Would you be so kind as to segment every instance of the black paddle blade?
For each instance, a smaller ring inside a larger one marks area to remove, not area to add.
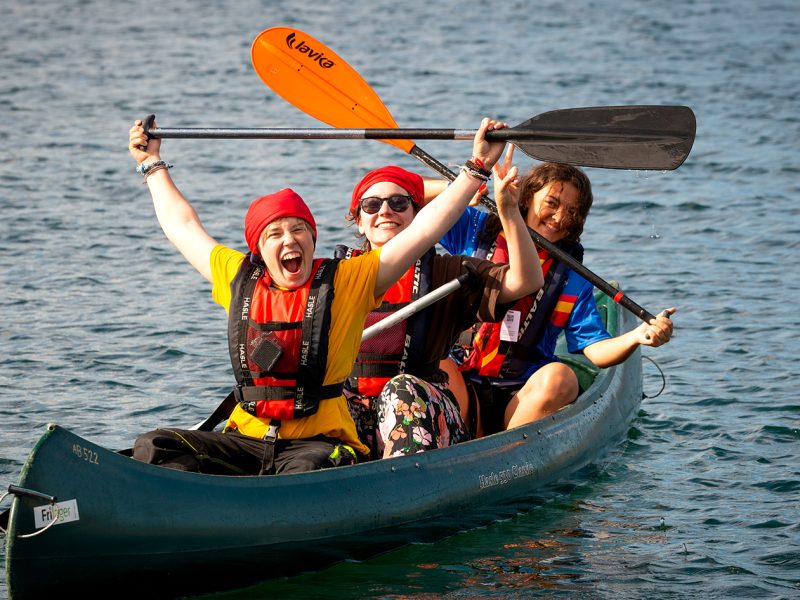
[[[645,105],[578,108],[551,111],[536,116],[505,132],[504,137],[530,156],[539,160],[602,168],[668,170],[677,169],[689,155],[695,138],[696,120],[692,110],[684,106],[671,106]]]

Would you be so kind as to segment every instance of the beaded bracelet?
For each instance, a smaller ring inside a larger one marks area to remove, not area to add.
[[[157,171],[165,169],[168,169],[172,167],[172,165],[156,165],[147,171],[147,172],[144,176],[144,181],[142,182],[146,184],[148,177]]]
[[[480,159],[474,156],[472,156],[470,160],[472,162],[476,164],[480,169],[485,170],[485,166],[484,162]]]
[[[481,172],[465,164],[460,167],[460,171],[464,172],[473,178],[481,180],[485,182],[488,181],[489,177]]]
[[[465,166],[480,173],[488,179],[491,175],[491,171],[486,169],[483,163],[478,159],[473,159],[466,161]]]
[[[148,175],[159,170],[164,169],[169,169],[173,167],[173,165],[169,164],[162,160],[158,160],[147,164],[143,163],[136,168],[136,172],[140,173],[144,177],[144,181],[146,182]]]

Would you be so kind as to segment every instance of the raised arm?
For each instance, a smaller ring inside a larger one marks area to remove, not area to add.
[[[458,176],[439,196],[422,208],[408,227],[384,245],[381,250],[380,263],[375,286],[375,296],[381,295],[428,249],[432,247],[457,220],[475,193],[484,181],[463,171]],[[505,145],[503,141],[487,142],[484,137],[487,130],[506,128],[507,124],[484,118],[476,134],[473,145],[473,157],[481,161],[485,169],[490,170],[499,158]]]
[[[434,178],[423,176],[424,192],[423,205],[432,200],[447,188],[450,182],[446,179]],[[469,206],[477,206],[480,202],[481,196],[486,193],[487,187],[485,183],[483,183],[470,201]]]
[[[167,168],[161,168],[146,175],[146,182],[151,194],[157,218],[162,229],[169,240],[198,272],[211,283],[212,279],[210,264],[211,250],[219,243],[206,232],[195,210],[172,181]],[[148,165],[161,160],[160,153],[161,139],[148,139],[144,132],[142,121],[136,120],[129,132],[129,150],[137,165]]]
[[[509,259],[509,269],[501,286],[498,299],[501,303],[510,302],[539,290],[545,284],[536,248],[519,209],[518,168],[512,165],[514,146],[510,145],[503,162],[495,164],[493,171],[494,175],[494,191],[499,216],[507,243]]]

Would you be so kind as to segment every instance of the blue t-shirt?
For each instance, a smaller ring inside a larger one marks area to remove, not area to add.
[[[526,378],[544,364],[557,360],[555,353],[556,344],[559,334],[564,331],[569,353],[582,353],[583,349],[596,342],[612,337],[605,329],[594,298],[592,284],[583,277],[570,269],[562,293],[577,298],[568,320],[564,326],[557,326],[549,320],[537,345],[537,353],[541,355],[541,360],[532,362]],[[473,255],[478,245],[477,236],[484,226],[489,213],[469,206],[466,211],[440,241],[441,246],[452,254],[460,254]]]

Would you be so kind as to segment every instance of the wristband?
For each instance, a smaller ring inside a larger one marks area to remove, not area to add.
[[[486,182],[488,181],[489,177],[482,172],[467,165],[471,164],[468,161],[468,163],[460,167],[461,171],[466,173],[470,176],[481,181]]]
[[[464,166],[481,174],[483,178],[488,179],[491,175],[491,171],[486,169],[482,161],[474,158],[466,162]]]
[[[161,168],[172,168],[173,165],[169,164],[162,160],[158,160],[153,162],[145,164],[145,163],[140,164],[136,169],[136,172],[146,177],[148,173]]]

